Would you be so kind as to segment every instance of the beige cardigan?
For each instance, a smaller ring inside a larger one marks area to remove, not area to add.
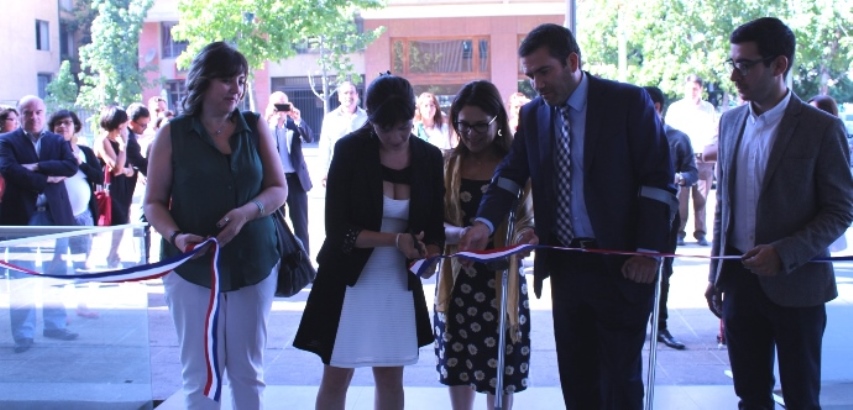
[[[463,226],[462,215],[459,194],[461,183],[461,156],[452,156],[445,162],[445,221],[456,226]],[[513,255],[510,259],[510,269],[508,277],[508,289],[507,314],[509,334],[513,342],[517,342],[520,337],[518,314],[519,288],[518,284],[519,276],[519,259]],[[437,312],[447,313],[451,293],[462,265],[456,258],[446,259],[442,262],[439,277],[435,308]],[[516,213],[516,222],[513,234],[513,243],[517,242],[523,230],[532,229],[534,225],[532,199],[528,182]],[[497,228],[494,234],[494,243],[497,248],[506,246],[506,232],[508,224],[505,219]],[[501,302],[501,271],[496,271],[496,296],[499,307]],[[458,252],[458,245],[445,245],[444,255],[448,255]]]

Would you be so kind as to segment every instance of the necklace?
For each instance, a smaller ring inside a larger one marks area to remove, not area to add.
[[[221,123],[217,129],[212,133],[214,137],[216,137],[220,135],[225,127],[230,123],[227,119],[225,121]],[[209,133],[211,128],[206,125],[205,126]]]

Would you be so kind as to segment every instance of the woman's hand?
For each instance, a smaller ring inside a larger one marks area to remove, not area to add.
[[[421,277],[423,279],[428,279],[432,277],[436,272],[436,268],[440,259],[436,259],[426,267],[426,269]],[[440,249],[435,245],[427,245],[427,259],[439,256],[441,255]]]
[[[224,215],[217,224],[217,226],[220,230],[216,237],[221,247],[225,246],[236,237],[250,218],[242,208],[235,208]]]
[[[535,233],[533,228],[525,228],[517,233],[513,245],[527,244],[534,245],[539,245],[539,238]],[[530,255],[531,251],[526,251],[526,252],[519,254],[519,259],[524,259]]]
[[[182,233],[175,236],[174,239],[173,245],[177,247],[181,252],[186,252],[192,247],[197,245],[205,240],[205,238],[195,234],[189,233]],[[200,252],[193,257],[193,259],[200,257],[206,253],[206,248],[204,251]]]
[[[426,245],[422,242],[424,235],[423,231],[416,235],[407,233],[398,233],[395,239],[395,247],[405,255],[407,259],[422,259],[426,257]]]
[[[123,175],[125,175],[127,177],[131,177],[135,174],[135,170],[131,167],[126,167],[124,168],[123,169]]]

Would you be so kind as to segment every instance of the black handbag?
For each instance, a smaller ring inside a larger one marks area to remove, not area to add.
[[[281,256],[278,273],[276,291],[275,296],[289,297],[296,295],[304,288],[313,282],[316,276],[316,272],[302,243],[292,232],[285,221],[284,207],[276,210],[272,215],[278,239],[278,245]]]

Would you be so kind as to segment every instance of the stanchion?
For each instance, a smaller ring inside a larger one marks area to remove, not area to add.
[[[506,263],[501,276],[501,300],[499,320],[499,332],[498,351],[496,375],[496,384],[494,406],[494,410],[503,410],[503,395],[505,367],[506,335],[506,330],[508,283],[508,276],[510,273],[511,263]],[[506,245],[512,244],[516,215],[516,211],[523,193],[522,188],[513,182],[505,179],[498,180],[498,186],[510,192],[515,194],[515,199],[512,204],[508,217],[506,236]]]
[[[654,389],[656,366],[656,357],[658,337],[658,328],[660,309],[661,285],[664,260],[661,260],[657,272],[655,284],[654,299],[650,335],[647,377],[646,383],[647,389],[644,410],[652,410],[654,407]]]

